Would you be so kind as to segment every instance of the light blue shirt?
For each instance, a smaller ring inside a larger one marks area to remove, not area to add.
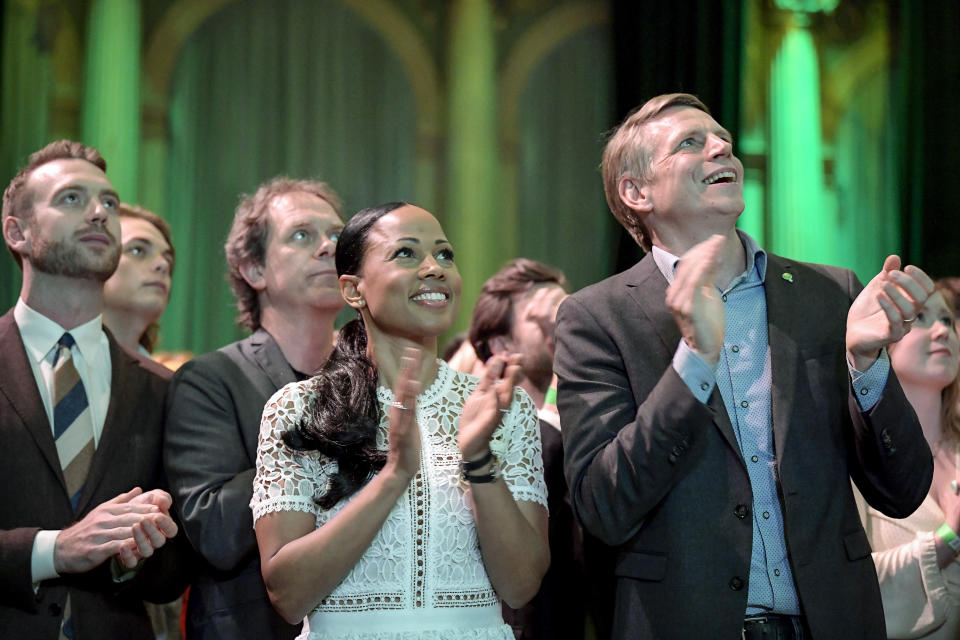
[[[778,494],[771,408],[771,355],[768,337],[767,312],[764,284],[767,262],[767,255],[748,234],[738,231],[746,252],[747,268],[720,292],[726,316],[724,344],[717,364],[712,368],[681,339],[673,360],[673,367],[698,399],[706,404],[716,385],[720,392],[747,468],[753,496],[753,539],[746,614],[770,612],[799,615],[800,608],[785,541],[783,516]],[[880,356],[867,372],[858,372],[848,365],[860,408],[868,411],[878,401],[889,372],[889,360],[884,349]],[[668,282],[672,283],[679,258],[655,246],[652,251],[655,262]]]

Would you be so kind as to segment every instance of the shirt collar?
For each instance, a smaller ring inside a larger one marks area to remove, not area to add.
[[[750,235],[738,228],[737,232],[745,250],[747,263],[745,271],[733,281],[748,279],[755,268],[761,282],[765,280],[767,261],[767,254]],[[653,259],[669,285],[673,282],[677,265],[680,258],[657,246],[652,246]]]
[[[14,311],[14,317],[20,331],[25,348],[33,362],[38,363],[48,354],[66,331],[62,326],[28,306],[22,299],[18,298]],[[102,331],[102,316],[98,315],[91,320],[70,330],[79,351],[85,358],[93,357],[100,342]]]

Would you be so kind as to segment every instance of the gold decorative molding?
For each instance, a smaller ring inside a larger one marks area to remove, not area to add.
[[[591,27],[607,24],[610,18],[608,3],[594,0],[585,0],[560,6],[548,12],[533,24],[520,38],[507,54],[501,73],[499,92],[499,114],[501,138],[506,156],[513,154],[518,127],[518,112],[520,97],[530,75],[544,59],[563,42],[580,32]]]
[[[433,54],[422,36],[404,13],[391,0],[339,0],[340,4],[349,9],[378,34],[397,57],[406,72],[414,98],[417,120],[418,191],[425,200],[434,198],[436,186],[434,172],[430,167],[436,162],[439,138],[442,134],[443,99],[437,66]],[[143,63],[143,77],[142,96],[145,138],[164,137],[172,78],[176,63],[187,40],[207,19],[236,0],[175,0],[148,37]]]
[[[142,68],[144,82],[142,87],[144,104],[159,108],[165,112],[167,108],[172,74],[185,42],[205,20],[235,0],[175,0],[148,37]]]
[[[341,4],[353,11],[382,37],[387,45],[397,56],[407,73],[416,104],[418,119],[418,134],[435,135],[440,133],[443,96],[440,88],[439,73],[432,53],[421,35],[407,17],[394,3],[387,0],[339,0]]]

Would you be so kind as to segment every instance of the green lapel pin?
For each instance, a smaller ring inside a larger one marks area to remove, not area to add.
[[[782,279],[783,279],[789,283],[793,284],[793,276],[790,272],[785,272],[781,275]]]

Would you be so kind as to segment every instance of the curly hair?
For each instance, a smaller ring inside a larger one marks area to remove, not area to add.
[[[341,200],[326,183],[312,180],[300,180],[279,176],[261,185],[254,194],[244,196],[238,206],[225,245],[226,258],[228,265],[228,279],[237,301],[238,313],[237,322],[252,331],[260,329],[261,311],[258,292],[243,278],[242,268],[249,264],[264,264],[269,234],[268,215],[269,209],[275,198],[292,193],[304,193],[316,196],[330,205],[339,217],[343,217]]]

